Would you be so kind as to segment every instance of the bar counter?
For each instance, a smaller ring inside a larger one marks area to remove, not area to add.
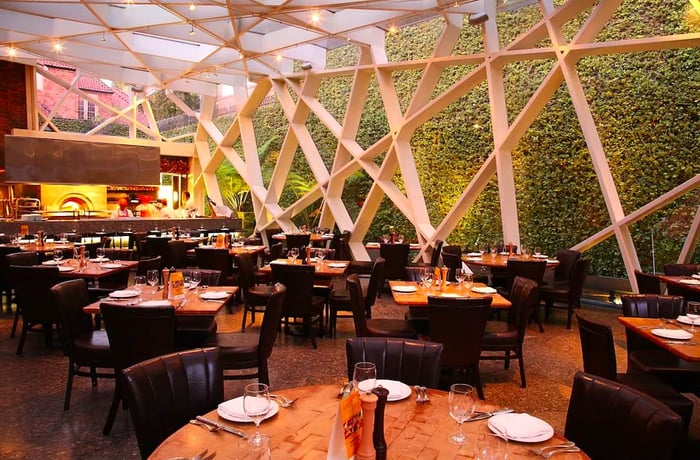
[[[62,220],[25,221],[15,220],[8,220],[0,221],[0,232],[9,235],[19,233],[21,225],[27,225],[29,234],[33,234],[40,230],[48,234],[71,233],[88,234],[100,232],[110,233],[127,232],[145,232],[155,229],[166,231],[178,226],[184,230],[196,230],[200,229],[211,230],[225,227],[233,231],[240,231],[242,227],[240,219],[213,217],[189,218],[174,218],[170,219],[156,218],[134,218],[109,219],[89,218]]]

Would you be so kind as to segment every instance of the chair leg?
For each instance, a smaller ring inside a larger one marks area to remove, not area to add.
[[[313,349],[317,349],[317,345],[311,322],[311,317],[305,317],[304,320],[304,328],[310,337]]]
[[[120,384],[115,382],[115,388],[112,402],[110,408],[103,430],[103,435],[107,436],[110,434],[113,424],[115,420],[120,401],[122,400],[121,393]]]
[[[574,303],[569,301],[567,311],[567,329],[571,329],[572,327],[572,319],[574,307]]]
[[[481,381],[479,369],[478,362],[473,365],[471,371],[473,378],[473,380],[477,390],[477,394],[480,400],[485,400],[482,383]]]
[[[334,337],[336,334],[337,312],[338,311],[333,308],[331,308],[329,314],[329,337]]]
[[[267,384],[269,387],[269,372],[266,359],[262,359],[258,364],[258,381],[261,383]]]
[[[26,338],[27,331],[29,327],[28,325],[23,322],[22,328],[18,345],[16,352],[17,355],[21,355],[23,350],[23,348]]]
[[[19,304],[16,309],[13,324],[11,331],[10,337],[13,338],[15,337],[16,331],[18,324],[20,316],[20,309]]]
[[[504,370],[508,370],[510,366],[510,350],[506,350],[504,353]]]
[[[241,332],[245,332],[246,324],[247,313],[248,311],[247,305],[244,305],[244,308],[242,321],[241,328]]]
[[[523,355],[522,350],[517,350],[518,356],[519,367],[521,380],[521,386],[522,388],[526,388],[526,381],[524,363]]]
[[[74,364],[71,359],[69,363],[65,397],[64,402],[64,410],[69,410],[71,396],[72,392],[72,388],[74,373]]]
[[[97,379],[97,375],[96,368],[94,367],[90,367],[90,375],[93,388],[94,387],[96,387],[98,382]]]

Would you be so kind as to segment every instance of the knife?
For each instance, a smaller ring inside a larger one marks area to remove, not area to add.
[[[202,416],[196,416],[196,420],[197,420],[208,425],[213,426],[220,430],[242,437],[243,439],[247,439],[247,435],[243,431],[229,427],[207,418]]]
[[[509,408],[498,410],[491,412],[482,412],[476,411],[470,418],[465,421],[467,422],[476,421],[486,419],[496,415],[510,413],[514,412],[514,410]]]

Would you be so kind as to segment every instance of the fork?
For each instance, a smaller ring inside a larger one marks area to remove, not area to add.
[[[551,458],[554,455],[558,453],[571,453],[580,452],[580,448],[574,446],[574,447],[555,449],[551,451],[541,454],[540,456],[547,459]]]
[[[427,393],[427,387],[423,386],[420,386],[421,391],[423,396],[423,402],[425,403],[430,402],[430,399]]]
[[[426,402],[426,400],[423,395],[422,388],[420,385],[414,385],[414,387],[417,396],[416,403],[422,403]]]
[[[298,398],[291,399],[280,395],[270,394],[270,398],[273,399],[279,403],[283,408],[287,408],[291,406]]]
[[[533,449],[529,449],[531,453],[535,454],[536,455],[542,455],[544,454],[546,450],[553,449],[570,448],[575,447],[575,443],[570,441],[568,442],[567,442],[555,445],[550,445],[539,448]]]

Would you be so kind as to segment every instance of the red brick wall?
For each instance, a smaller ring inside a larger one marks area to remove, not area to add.
[[[4,134],[10,134],[13,128],[27,129],[26,85],[25,84],[25,65],[7,61],[0,61],[0,91],[0,143],[4,144]]]

